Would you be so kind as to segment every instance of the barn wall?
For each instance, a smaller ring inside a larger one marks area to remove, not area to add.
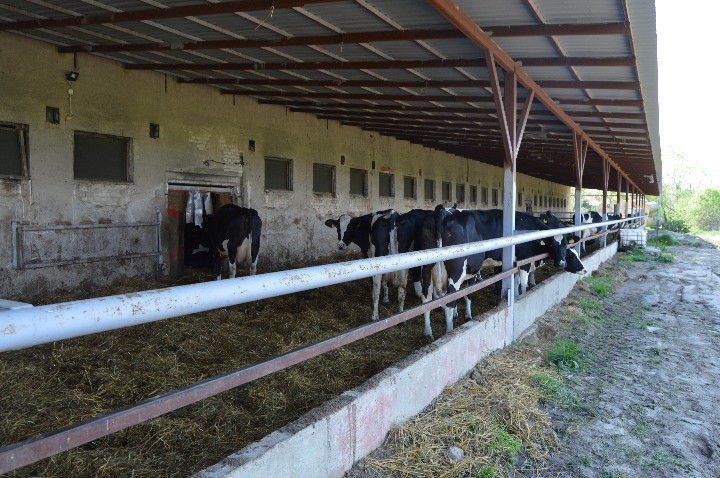
[[[112,224],[154,221],[158,210],[168,223],[168,181],[197,181],[234,188],[239,204],[256,208],[264,222],[259,271],[300,263],[335,253],[336,234],[324,226],[325,219],[347,212],[359,214],[392,206],[401,212],[417,207],[430,207],[439,202],[441,181],[451,181],[454,201],[456,183],[466,183],[466,198],[470,198],[470,184],[491,189],[503,187],[501,169],[305,114],[289,112],[283,107],[257,105],[253,99],[220,95],[214,87],[182,84],[160,73],[127,70],[105,58],[80,54],[75,65],[73,55],[57,53],[54,48],[27,38],[0,32],[0,121],[29,125],[29,179],[0,179],[0,244],[0,296],[26,300],[53,291],[108,283],[124,275],[154,274],[156,265],[153,257],[18,271],[12,268],[11,221],[21,221],[28,224]],[[131,138],[132,181],[125,183],[74,180],[73,175],[73,140],[75,131],[92,132]],[[115,250],[147,249],[155,238],[149,231],[143,235],[120,229],[109,240],[114,244],[99,244],[89,233],[74,240],[70,257],[97,256]],[[264,161],[267,156],[290,159],[293,165],[293,190],[289,192],[265,191]],[[518,188],[526,199],[536,194],[565,198],[570,206],[570,188],[518,174]],[[336,195],[319,195],[312,192],[313,161],[336,166]],[[349,196],[349,168],[369,170],[369,198]],[[65,256],[51,236],[31,246],[38,256],[55,260]],[[395,198],[379,198],[378,183],[380,171],[395,173]],[[417,177],[417,200],[403,199],[403,175]],[[436,180],[436,202],[423,201],[423,179]],[[61,124],[55,125],[45,121],[45,106],[60,107]],[[163,274],[167,272],[170,231],[163,229]],[[160,139],[149,138],[149,123],[160,124]],[[73,69],[81,74],[75,83],[67,83],[64,74]],[[248,140],[255,140],[255,151],[248,150]],[[464,207],[491,207],[465,202]],[[73,89],[71,112],[68,88]]]

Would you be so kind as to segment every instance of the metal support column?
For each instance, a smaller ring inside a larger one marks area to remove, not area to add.
[[[581,206],[582,180],[587,154],[588,144],[579,133],[574,132],[573,136],[575,163],[576,180],[575,195],[575,218],[574,223],[577,227],[582,223],[581,215]],[[579,242],[575,248],[578,254],[580,254],[581,245]]]
[[[608,191],[610,171],[610,163],[607,157],[602,158],[603,178],[603,195],[602,210],[603,220],[607,220],[607,209]],[[600,241],[602,247],[606,246],[607,235],[603,235]]]
[[[617,184],[616,195],[616,204],[614,208],[614,214],[620,214],[621,197],[622,185],[622,176],[619,170],[615,169],[616,175]]]

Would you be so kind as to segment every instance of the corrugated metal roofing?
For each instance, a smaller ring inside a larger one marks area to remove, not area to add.
[[[602,189],[602,178],[595,173],[603,156],[645,194],[657,194],[661,172],[658,125],[657,70],[654,4],[652,0],[455,0],[285,0],[273,7],[255,0],[208,2],[197,0],[104,0],[102,4],[90,0],[16,1],[0,4],[0,29],[58,45],[62,51],[99,55],[125,64],[129,68],[154,70],[178,77],[178,81],[214,84],[220,93],[252,95],[262,103],[283,105],[292,110],[307,112],[490,164],[503,165],[504,154],[483,49],[442,15],[441,7],[456,7],[470,19],[554,101],[554,105],[534,101],[517,163],[519,172],[574,186],[575,182],[572,130],[583,132],[593,145],[583,186]],[[520,84],[518,89],[520,109],[530,86]]]

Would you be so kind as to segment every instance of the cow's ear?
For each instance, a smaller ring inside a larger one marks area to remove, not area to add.
[[[325,225],[328,227],[338,227],[338,221],[331,219],[329,219],[325,221]]]

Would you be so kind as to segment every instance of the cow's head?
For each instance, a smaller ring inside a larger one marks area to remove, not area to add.
[[[541,246],[543,246],[553,259],[556,267],[565,268],[567,264],[566,262],[567,250],[564,244],[567,244],[564,235],[558,235],[545,238],[539,242]]]
[[[586,275],[587,271],[584,265],[580,259],[578,254],[573,247],[567,250],[567,255],[566,266],[564,267],[565,271],[582,275]]]
[[[356,223],[350,216],[343,214],[336,220],[332,219],[328,219],[325,223],[326,226],[336,229],[338,238],[338,249],[343,250],[347,248],[351,244],[354,233],[354,228]]]

